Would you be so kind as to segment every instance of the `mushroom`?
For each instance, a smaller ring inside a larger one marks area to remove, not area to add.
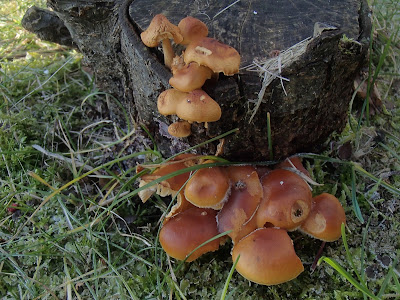
[[[172,136],[180,138],[186,137],[190,135],[191,133],[191,124],[186,121],[179,121],[171,124],[168,128],[168,133]]]
[[[198,19],[188,16],[183,19],[179,22],[178,27],[180,30],[183,37],[183,41],[179,44],[188,45],[191,41],[202,37],[206,37],[208,34],[208,28],[203,22]]]
[[[255,213],[259,205],[263,192],[261,184],[255,168],[251,166],[232,166],[227,168],[227,172],[231,181],[231,192],[228,199],[217,216],[218,231],[222,233],[229,230],[233,230],[229,235],[235,244],[238,241],[244,236],[248,234],[257,228],[255,220]]]
[[[179,104],[185,100],[188,94],[175,89],[167,89],[160,94],[157,100],[157,106],[159,113],[166,116],[168,115],[172,115],[176,114],[176,111]]]
[[[216,220],[216,213],[214,210],[210,209],[194,207],[177,214],[164,223],[159,236],[160,243],[167,254],[176,259],[183,260],[186,258],[187,262],[193,261],[205,253],[217,250],[220,244],[221,238],[218,238],[209,242],[188,256],[194,249],[215,236],[218,235]]]
[[[188,45],[184,54],[184,60],[187,65],[191,62],[196,62],[201,65],[209,67],[213,72],[217,73],[222,72],[226,75],[231,75],[238,73],[240,64],[240,55],[235,49],[212,38],[204,37],[205,38],[200,38],[193,41]]]
[[[193,154],[182,154],[177,156],[173,159],[167,163],[161,166],[157,169],[151,174],[144,175],[140,178],[139,187],[141,187],[147,184],[156,179],[182,169],[187,168],[196,164],[196,160],[194,158],[197,156]],[[188,179],[191,172],[185,172],[185,173],[172,177],[139,192],[138,194],[142,202],[146,202],[150,198],[152,194],[156,193],[163,197],[170,195],[176,195],[177,191],[181,188]],[[141,169],[138,167],[137,172]]]
[[[187,94],[185,100],[180,102],[180,103],[176,108],[176,113],[178,117],[184,120],[191,122],[211,122],[216,121],[220,119],[222,113],[219,104],[215,101],[205,92],[203,90],[197,89]],[[207,123],[205,126],[207,127]]]
[[[253,282],[264,285],[274,285],[289,281],[297,277],[304,269],[303,265],[301,261],[294,251],[293,242],[285,230],[274,228],[260,228],[245,237],[235,244],[232,250],[232,258],[235,262],[239,256],[239,259],[235,269],[244,277]]]
[[[144,44],[149,47],[157,47],[161,40],[163,49],[164,57],[164,62],[167,67],[171,69],[172,60],[175,55],[171,45],[170,39],[173,39],[175,43],[181,43],[183,39],[179,28],[175,25],[169,22],[165,16],[161,14],[157,14],[152,20],[149,26],[146,30],[141,33],[141,38]]]
[[[198,207],[207,208],[220,209],[228,198],[230,191],[230,186],[229,179],[225,171],[222,167],[210,167],[197,170],[195,174],[190,178],[185,187],[184,194],[187,200]],[[208,160],[203,163],[211,163],[214,161]]]
[[[313,198],[312,203],[312,207],[309,215],[301,225],[300,230],[320,240],[329,242],[337,240],[341,237],[341,224],[346,222],[346,218],[344,210],[338,199],[334,196],[328,193],[323,193]]]
[[[285,160],[279,163],[276,167],[278,169],[295,169],[300,172],[304,174],[306,176],[310,178],[311,177],[309,172],[305,169],[303,165],[300,157],[296,156],[292,156],[285,159]]]
[[[174,75],[170,78],[169,83],[171,86],[183,92],[188,92],[192,91],[196,89],[200,89],[204,84],[206,80],[211,78],[213,73],[212,70],[204,66],[200,66],[197,62],[193,62],[186,65],[178,70],[174,71]]]
[[[309,187],[305,181],[298,175],[290,171],[282,169],[277,169],[270,172],[262,179],[263,193],[263,197],[256,215],[258,227],[279,227],[288,230],[295,230],[306,219],[311,209],[311,205],[312,195]]]

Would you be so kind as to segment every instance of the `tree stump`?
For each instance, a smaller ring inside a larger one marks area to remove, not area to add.
[[[320,151],[330,135],[335,131],[340,132],[346,124],[354,77],[365,63],[371,28],[368,7],[365,0],[349,0],[327,1],[320,0],[298,1],[247,0],[193,1],[127,0],[123,1],[101,0],[48,0],[48,6],[53,9],[68,29],[74,42],[83,54],[86,63],[94,69],[97,82],[103,90],[110,92],[120,99],[127,111],[148,128],[164,155],[168,156],[236,128],[240,130],[224,138],[221,156],[238,161],[254,161],[270,159],[268,145],[271,140],[274,159],[279,159],[297,152]],[[140,40],[140,33],[146,29],[154,15],[163,13],[172,23],[177,24],[183,18],[190,15],[203,21],[209,27],[209,35],[237,49],[242,58],[240,73],[229,77],[220,75],[218,81],[207,81],[203,89],[221,105],[222,117],[218,122],[209,123],[207,129],[201,124],[193,124],[192,129],[193,134],[187,138],[179,139],[169,136],[165,129],[177,118],[161,116],[157,110],[157,98],[161,92],[170,87],[168,81],[173,74],[164,66],[161,49],[148,49]],[[197,148],[198,153],[215,154],[218,140]],[[115,120],[122,119],[119,108],[113,110]],[[271,131],[270,141],[267,132],[269,122]]]

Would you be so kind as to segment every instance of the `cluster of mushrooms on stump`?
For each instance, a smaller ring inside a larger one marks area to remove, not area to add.
[[[162,42],[165,65],[172,71],[173,77],[168,81],[173,88],[161,93],[157,101],[158,111],[163,115],[176,115],[182,120],[172,123],[168,128],[169,134],[179,138],[186,137],[191,134],[191,122],[204,122],[206,128],[208,122],[213,122],[221,119],[221,109],[218,103],[209,96],[206,92],[201,89],[207,79],[217,79],[219,73],[221,72],[228,76],[233,75],[239,71],[240,55],[235,49],[212,38],[207,37],[208,33],[208,28],[203,22],[190,16],[181,20],[177,26],[169,22],[165,16],[158,14],[153,19],[147,29],[141,33],[141,38],[144,44],[149,47],[156,47]],[[183,54],[175,56],[170,40],[171,38],[177,44],[185,45],[186,49]]]
[[[177,260],[193,261],[205,253],[215,251],[227,240],[227,236],[215,237],[226,232],[234,244],[231,252],[233,261],[237,261],[236,270],[248,280],[265,285],[275,285],[294,279],[304,270],[303,264],[295,252],[293,243],[287,232],[297,229],[315,238],[328,242],[338,240],[341,235],[341,226],[346,220],[344,211],[338,199],[333,195],[325,193],[312,197],[311,189],[307,182],[310,176],[298,157],[291,157],[277,165],[273,169],[248,165],[218,166],[207,166],[215,162],[194,154],[180,154],[157,168],[150,174],[143,175],[140,179],[140,188],[168,174],[194,166],[201,166],[194,172],[188,172],[169,178],[141,191],[138,195],[144,203],[155,193],[163,197],[171,195],[177,202],[165,218],[159,237],[160,243],[167,254]],[[149,47],[156,47],[162,42],[165,65],[172,70],[173,77],[168,81],[173,88],[163,91],[156,102],[161,115],[177,115],[181,120],[171,124],[168,129],[169,134],[178,137],[190,136],[190,122],[216,122],[221,116],[221,107],[201,89],[207,79],[216,78],[221,71],[226,75],[232,75],[238,72],[241,58],[235,49],[207,36],[208,32],[206,25],[199,20],[187,16],[176,26],[172,24],[162,15],[156,15],[148,29],[141,34],[142,42]],[[175,56],[170,39],[177,44],[187,45],[182,55]],[[146,166],[139,166],[137,172],[141,171]]]

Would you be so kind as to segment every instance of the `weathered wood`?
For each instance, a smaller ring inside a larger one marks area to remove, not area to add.
[[[86,62],[94,68],[98,82],[102,88],[122,99],[127,111],[148,127],[166,156],[235,128],[239,128],[239,132],[226,138],[223,155],[230,159],[249,161],[268,159],[266,115],[271,114],[272,139],[275,158],[280,158],[301,151],[318,151],[332,132],[341,130],[346,123],[348,107],[351,96],[353,79],[365,61],[370,29],[367,6],[364,0],[312,1],[290,1],[244,0],[237,2],[227,1],[149,1],[145,0],[109,1],[48,0],[49,5],[65,23],[77,45],[84,55]],[[220,121],[210,123],[208,130],[201,124],[193,124],[193,135],[186,139],[179,140],[168,136],[165,128],[176,118],[160,116],[156,107],[156,99],[161,92],[169,87],[168,80],[172,74],[163,64],[162,52],[158,49],[149,49],[141,43],[139,35],[148,25],[152,17],[162,12],[175,24],[188,15],[199,18],[209,26],[211,36],[236,48],[242,56],[242,67],[251,64],[254,59],[265,60],[273,50],[284,50],[312,35],[315,22],[324,22],[338,29],[325,31],[311,40],[303,54],[289,65],[283,66],[281,75],[291,81],[284,83],[284,90],[279,79],[275,79],[266,89],[263,100],[254,117],[250,122],[253,104],[262,86],[262,78],[256,73],[241,69],[240,73],[232,77],[220,76],[218,82],[207,82],[204,88],[221,106],[223,115]],[[199,152],[212,153],[216,150],[218,141],[199,148]],[[120,110],[115,108],[115,119],[121,119]]]

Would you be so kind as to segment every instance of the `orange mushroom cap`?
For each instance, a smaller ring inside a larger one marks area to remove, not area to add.
[[[328,193],[323,193],[313,198],[311,211],[308,217],[300,226],[300,230],[318,239],[329,242],[337,240],[341,237],[341,224],[346,222],[346,218],[344,210],[338,199],[334,196]]]
[[[229,230],[233,230],[229,235],[235,244],[238,241],[244,236],[248,234],[257,228],[255,220],[255,213],[259,205],[263,192],[261,184],[255,168],[251,166],[232,166],[227,168],[227,172],[231,180],[231,192],[227,201],[217,216],[218,229],[221,233]]]
[[[290,168],[294,168],[308,177],[310,177],[310,173],[305,169],[303,165],[300,157],[296,156],[292,156],[285,159],[285,160],[279,163],[276,167],[277,169]]]
[[[204,37],[205,38],[200,38],[193,41],[188,45],[184,54],[184,60],[186,64],[192,62],[196,62],[201,65],[207,66],[216,73],[222,72],[226,75],[231,75],[238,73],[240,64],[240,55],[235,49],[212,38]]]
[[[285,230],[274,228],[261,228],[254,231],[234,245],[232,252],[232,258],[234,262],[240,254],[240,257],[236,266],[236,270],[245,278],[256,283],[264,285],[274,285],[289,281],[297,277],[304,269],[303,265],[301,261],[294,251],[293,242]]]
[[[191,133],[191,124],[186,121],[179,121],[171,124],[168,128],[168,133],[172,136],[180,138],[186,137],[190,135]]]
[[[197,170],[195,174],[190,178],[185,187],[184,193],[187,200],[198,207],[220,209],[229,196],[230,190],[230,186],[229,179],[225,171],[222,167],[210,167]],[[214,161],[207,161],[204,163],[210,163]]]
[[[208,35],[208,30],[207,26],[203,22],[196,18],[189,16],[183,19],[179,22],[178,27],[180,30],[183,37],[183,42],[182,40],[181,44],[185,45],[189,44],[192,40],[194,40],[198,38],[205,37]]]
[[[290,171],[282,169],[277,169],[270,172],[262,179],[263,193],[263,197],[256,215],[258,227],[279,227],[288,230],[294,230],[306,219],[311,209],[311,205],[312,195],[309,187],[303,179],[298,175]]]
[[[189,253],[202,244],[217,235],[218,233],[216,222],[216,214],[215,210],[202,208],[194,207],[177,214],[171,218],[165,223],[160,231],[159,239],[161,245],[167,254],[174,258],[181,260],[185,259]],[[217,250],[220,244],[221,238],[218,238],[206,244],[191,254],[186,261],[190,262],[196,259],[205,253]]]
[[[183,92],[188,92],[192,91],[196,89],[200,89],[204,84],[206,80],[211,78],[212,74],[212,70],[205,66],[201,66],[195,62],[189,64],[178,70],[174,71],[174,76],[170,78],[169,83],[171,86]]]
[[[167,89],[160,94],[157,100],[157,106],[159,113],[166,116],[168,115],[172,115],[176,114],[176,111],[179,104],[186,99],[187,95],[187,93],[174,89]]]
[[[184,120],[191,122],[212,122],[216,121],[220,119],[222,114],[219,104],[215,101],[205,92],[203,90],[197,89],[187,94],[185,99],[176,107],[176,113],[178,117]]]

